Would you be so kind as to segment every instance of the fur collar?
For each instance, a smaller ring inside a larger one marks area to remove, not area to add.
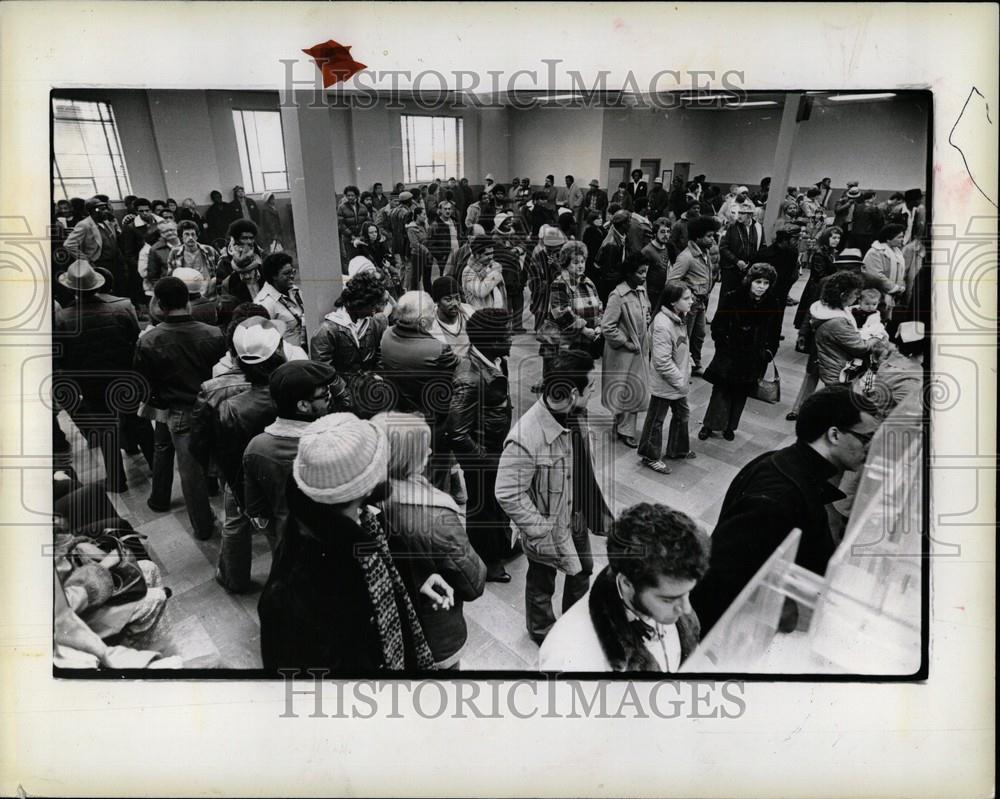
[[[628,622],[625,607],[618,592],[614,574],[609,567],[605,567],[595,579],[588,598],[590,617],[602,649],[613,671],[627,672],[634,671],[659,671],[659,665],[647,649],[643,640]],[[697,617],[693,612],[687,616],[682,616],[676,624],[681,647],[682,663],[698,645],[700,629]]]

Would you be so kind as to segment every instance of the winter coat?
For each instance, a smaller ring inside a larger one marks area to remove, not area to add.
[[[822,281],[837,270],[834,264],[836,253],[828,245],[816,249],[811,256],[809,264],[810,274],[800,296],[794,319],[795,328],[800,328],[803,323],[807,319],[811,305],[820,298]]]
[[[771,297],[771,288],[758,302],[753,299],[747,287],[743,286],[723,296],[711,324],[711,334],[716,346],[715,356],[703,375],[705,380],[734,392],[750,394],[753,390],[757,380],[763,373],[771,357],[767,350],[768,335],[773,324],[773,315],[779,312]]]
[[[389,498],[382,506],[384,513],[383,519],[394,561],[410,594],[426,638],[436,663],[444,662],[459,652],[467,640],[467,627],[463,613],[464,602],[475,600],[482,595],[485,585],[486,567],[471,546],[466,532],[463,514],[450,496],[435,488],[424,477],[413,477],[404,481],[392,480]],[[431,600],[418,591],[429,576],[438,573],[454,589],[454,604],[449,610],[436,610]]]
[[[307,498],[290,477],[286,490],[290,515],[283,545],[276,551],[270,575],[258,603],[262,667],[272,673],[281,668],[321,668],[340,675],[363,676],[387,669],[377,619],[378,610],[373,603],[358,552],[369,552],[377,546],[367,522],[360,525],[351,519]],[[408,625],[401,619],[406,669],[417,669],[416,646],[424,640],[421,632],[408,629]],[[380,585],[379,589],[392,595],[392,586]]]
[[[471,352],[460,360],[453,376],[453,390],[447,427],[449,440],[453,451],[461,462],[465,456],[480,457],[489,454],[499,454],[511,426],[512,414],[508,379],[500,370],[488,364],[475,352]]]
[[[582,566],[572,535],[573,473],[572,433],[552,416],[540,398],[515,423],[506,439],[496,478],[496,497],[501,507],[521,533],[523,549],[531,560],[548,565],[570,575],[581,573]],[[594,532],[604,532],[613,519],[602,497],[591,497],[600,507],[595,517],[583,520],[587,527]],[[593,435],[583,418],[584,434],[589,441],[588,453],[593,462]]]
[[[664,307],[655,315],[652,325],[652,338],[649,387],[649,394],[666,399],[678,399],[687,395],[689,391],[693,362],[691,356],[686,323],[670,309]]]
[[[660,644],[655,641],[643,641],[635,632],[615,584],[615,574],[606,566],[596,577],[590,591],[559,618],[549,632],[539,651],[539,669],[543,671],[566,672],[606,672],[659,671],[657,661],[648,650]],[[680,660],[670,666],[672,672],[696,649],[699,641],[700,627],[697,614],[691,613],[680,616],[675,625],[680,648]]]
[[[711,554],[708,572],[690,594],[691,603],[701,623],[703,638],[768,558],[795,527],[803,531],[795,563],[822,576],[836,547],[829,525],[825,506],[845,496],[830,481],[837,472],[837,468],[804,442],[797,442],[788,447],[761,455],[743,467],[729,486],[723,501],[719,520],[711,537]]]
[[[382,392],[378,396],[372,395],[372,389],[381,388],[371,376],[377,369],[381,339],[389,324],[386,315],[381,313],[370,316],[362,326],[360,334],[356,336],[348,311],[340,307],[326,315],[317,332],[310,340],[310,357],[333,366],[346,381],[352,405],[358,414],[367,416],[379,410],[384,410]]]
[[[485,308],[505,309],[507,297],[501,265],[495,261],[491,261],[489,265],[485,267],[476,260],[463,271],[461,284],[466,303],[477,310]]]
[[[854,317],[848,310],[831,308],[820,301],[816,301],[810,308],[810,326],[815,348],[818,374],[825,386],[838,385],[840,373],[850,359],[865,357],[868,353],[868,346],[861,337]]]
[[[894,297],[888,293],[899,286],[906,286],[906,266],[905,259],[901,250],[890,247],[885,242],[873,242],[865,255],[862,269],[863,273],[875,281],[877,286],[883,293],[886,306],[890,308],[894,306]]]
[[[452,379],[458,360],[453,350],[425,331],[396,324],[385,331],[382,337],[379,357],[380,371],[385,381],[394,386],[395,409],[403,412],[422,413],[432,427],[443,428],[450,408],[452,393]]]
[[[613,413],[641,412],[647,407],[648,399],[650,337],[649,333],[650,305],[644,288],[633,289],[624,281],[610,293],[601,324],[605,344],[602,362],[602,405]]]

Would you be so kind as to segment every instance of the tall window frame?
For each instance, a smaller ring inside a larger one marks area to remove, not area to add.
[[[61,199],[78,196],[86,198],[99,194],[107,194],[112,201],[119,201],[133,193],[113,107],[109,102],[97,100],[81,100],[51,96],[52,130],[52,185],[54,197]]]
[[[278,192],[288,191],[288,176],[280,111],[234,108],[232,112],[244,189],[249,193]]]
[[[401,131],[404,183],[424,183],[439,178],[461,177],[464,172],[464,120],[459,116],[444,116],[401,114]]]

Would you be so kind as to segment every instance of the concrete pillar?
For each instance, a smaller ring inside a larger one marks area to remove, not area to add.
[[[763,225],[768,242],[772,242],[774,238],[774,229],[782,201],[785,196],[791,171],[794,143],[798,128],[797,115],[802,92],[790,92],[785,96],[784,105],[771,175],[772,179]]]
[[[309,106],[315,96],[313,90],[294,91],[295,107],[281,107],[285,152],[291,196],[298,261],[299,282],[304,302],[307,330],[310,337],[317,331],[323,316],[333,309],[334,302],[343,289],[334,177],[334,147],[329,108]]]

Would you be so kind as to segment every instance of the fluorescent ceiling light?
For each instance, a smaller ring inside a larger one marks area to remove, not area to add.
[[[749,101],[751,102],[735,103],[728,104],[726,107],[736,109],[750,107],[775,106],[779,103],[775,101]]]
[[[828,99],[832,101],[853,101],[866,100],[885,99],[895,97],[896,93],[872,93],[868,94],[849,94],[831,95]]]
[[[697,100],[720,99],[730,99],[732,95],[726,94],[713,94],[693,95],[689,94],[680,96],[680,100]]]

